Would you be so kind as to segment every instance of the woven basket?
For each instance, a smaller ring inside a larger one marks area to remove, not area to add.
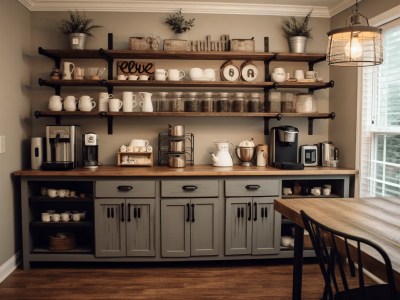
[[[76,248],[75,236],[71,233],[55,233],[57,234],[50,235],[49,238],[49,250],[54,251],[58,251],[71,250]]]

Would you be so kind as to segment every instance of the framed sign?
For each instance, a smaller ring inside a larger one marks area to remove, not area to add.
[[[140,61],[140,62],[132,60],[120,60],[116,62],[117,70],[117,75],[132,75],[130,74],[139,75],[153,75],[155,70],[155,66],[153,62],[148,62]]]

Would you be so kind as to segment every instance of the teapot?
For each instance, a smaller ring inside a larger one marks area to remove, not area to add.
[[[96,106],[96,102],[89,96],[82,96],[79,98],[78,107],[80,111],[85,111],[89,112],[90,111]]]
[[[72,74],[75,69],[75,67],[74,63],[70,62],[64,62],[63,65],[63,73],[62,78],[65,80],[71,80],[72,78]]]
[[[271,75],[272,81],[277,82],[284,82],[286,79],[286,74],[284,68],[278,67],[276,69],[275,67]]]
[[[58,95],[54,95],[50,97],[48,107],[50,111],[61,111],[62,109],[63,102],[61,97]]]
[[[143,101],[138,104],[142,107],[142,111],[145,112],[153,112],[153,107],[151,98],[152,96],[152,94],[147,92],[139,92],[139,94],[141,97]]]
[[[230,142],[226,141],[219,141],[215,142],[216,149],[218,150],[216,156],[214,153],[210,153],[212,157],[213,165],[214,166],[218,166],[222,167],[226,166],[228,167],[233,166],[233,162],[231,152],[230,154],[229,148],[230,144],[233,148],[233,146]]]

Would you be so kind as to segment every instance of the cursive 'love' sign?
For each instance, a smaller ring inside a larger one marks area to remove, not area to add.
[[[153,75],[154,73],[155,68],[154,63],[141,61],[140,62],[132,60],[124,60],[122,61],[117,61],[117,75],[128,75],[132,74],[139,75],[143,74],[144,75]]]

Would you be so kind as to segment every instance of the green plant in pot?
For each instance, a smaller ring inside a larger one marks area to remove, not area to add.
[[[76,10],[74,11],[69,11],[69,19],[63,19],[60,21],[59,30],[70,38],[71,48],[74,49],[85,50],[86,46],[87,37],[92,36],[92,30],[98,28],[103,27],[100,25],[96,25],[92,24],[94,20],[86,16],[85,12],[81,13]]]
[[[165,21],[166,25],[167,23],[175,33],[183,33],[190,30],[194,25],[194,23],[195,19],[190,19],[186,20],[182,13],[180,8],[178,12],[168,16]]]
[[[304,53],[306,48],[306,43],[308,38],[312,38],[311,33],[311,28],[309,28],[309,21],[312,11],[312,9],[301,21],[292,16],[287,20],[285,20],[281,28],[282,28],[284,34],[288,40],[290,52],[297,53]]]

